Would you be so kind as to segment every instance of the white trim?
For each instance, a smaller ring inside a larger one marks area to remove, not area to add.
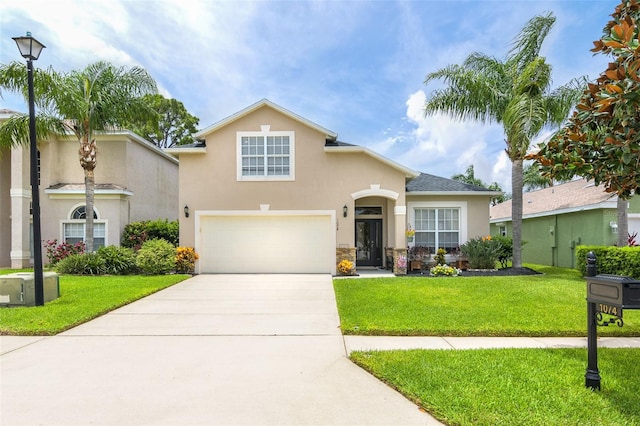
[[[240,131],[236,132],[236,177],[238,182],[275,181],[295,181],[295,131],[264,131]],[[264,165],[264,175],[254,175],[244,176],[242,173],[242,137],[260,137],[265,139],[265,159],[268,158],[266,138],[270,136],[285,136],[289,138],[289,175],[267,175],[268,165],[266,161]],[[262,128],[268,127],[268,125],[261,125]]]
[[[221,216],[227,217],[240,216],[250,217],[269,216],[329,216],[332,230],[337,230],[337,215],[335,210],[197,210],[194,212],[195,218],[194,222],[195,230],[195,248],[196,252],[201,252],[203,244],[202,238],[201,225],[202,218]],[[337,246],[337,239],[336,232],[331,232],[331,245],[334,252],[332,256],[329,256],[330,262],[330,270],[332,275],[336,275],[335,249]],[[200,265],[197,261],[196,268],[196,273],[200,273]]]
[[[51,199],[56,198],[72,198],[79,195],[85,196],[86,194],[85,189],[45,189],[44,193],[49,195]],[[133,192],[127,189],[120,189],[100,190],[96,189],[94,192],[94,196],[104,198],[114,198],[113,195],[117,198],[124,196],[124,197],[133,196],[134,194]]]
[[[10,198],[21,198],[30,199],[32,195],[32,194],[31,190],[21,189],[23,188],[19,188],[15,189],[10,189]]]
[[[601,203],[590,205],[567,208],[524,215],[523,214],[523,219],[537,218],[540,217],[553,216],[561,214],[573,213],[577,212],[594,210],[601,209],[617,209],[617,201],[606,201]],[[489,223],[494,224],[497,222],[506,221],[512,221],[512,217],[508,216],[509,217],[491,218]]]
[[[172,155],[177,156],[183,154],[206,154],[206,146],[198,147],[180,148],[179,146],[177,147],[167,148],[163,151],[165,152]]]
[[[381,184],[371,184],[369,189],[358,191],[351,194],[351,197],[355,200],[366,197],[371,196],[378,196],[395,200],[396,201],[400,195],[396,192],[391,190],[381,189]]]
[[[405,177],[414,178],[420,175],[420,173],[414,170],[404,166],[373,151],[365,147],[359,146],[348,146],[341,145],[337,146],[325,146],[323,150],[327,153],[363,153],[405,174]]]
[[[460,219],[459,244],[461,245],[468,241],[468,203],[465,201],[442,201],[438,202],[418,201],[407,202],[408,212],[407,225],[410,225],[415,231],[415,209],[420,208],[418,209],[432,208],[436,209],[449,208],[460,208]]]
[[[394,209],[394,215],[405,215],[406,217],[407,211],[407,207],[405,206],[395,206]]]

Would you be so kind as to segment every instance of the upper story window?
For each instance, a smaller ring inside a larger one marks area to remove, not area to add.
[[[262,130],[258,132],[237,132],[237,181],[259,181],[263,180],[278,181],[289,181],[295,179],[295,157],[294,152],[295,144],[294,131],[270,131],[270,126],[262,126]]]

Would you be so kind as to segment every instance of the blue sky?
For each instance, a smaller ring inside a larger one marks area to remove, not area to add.
[[[41,68],[52,66],[57,70],[80,69],[97,60],[107,60],[117,65],[145,67],[156,80],[163,95],[181,100],[191,113],[199,117],[202,129],[264,98],[338,133],[341,141],[368,147],[389,158],[420,171],[446,177],[462,172],[473,163],[477,177],[488,183],[495,181],[510,193],[510,164],[504,154],[504,136],[500,126],[454,121],[445,116],[424,117],[421,106],[436,84],[424,85],[424,75],[450,64],[460,63],[474,50],[504,59],[513,38],[532,16],[550,11],[558,18],[541,51],[553,68],[554,87],[586,74],[592,80],[606,67],[607,58],[589,51],[619,1],[609,0],[507,1],[489,0],[457,1],[262,1],[251,2],[196,0],[3,0],[0,15],[0,63],[22,60],[12,38],[29,32],[47,47],[34,66]],[[23,99],[4,92],[0,107],[27,112]]]

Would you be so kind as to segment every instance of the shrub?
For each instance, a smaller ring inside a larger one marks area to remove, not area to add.
[[[337,266],[338,272],[343,275],[349,275],[353,274],[354,266],[353,262],[350,261],[346,259],[342,259]]]
[[[199,257],[193,248],[189,247],[179,247],[176,249],[175,264],[175,269],[177,273],[193,274],[195,270],[195,262]]]
[[[448,265],[442,264],[438,264],[430,269],[430,275],[435,276],[458,276],[461,272],[460,270],[454,267]]]
[[[49,240],[45,242],[46,255],[51,266],[55,266],[59,261],[73,254],[81,254],[85,252],[85,246],[84,242],[80,242],[73,244],[68,243],[64,243],[58,244],[56,239],[52,240]]]
[[[502,246],[499,241],[488,236],[484,237],[476,237],[468,241],[460,247],[461,252],[468,260],[470,269],[494,269],[497,261],[499,257]]]
[[[148,240],[157,239],[163,239],[173,245],[174,247],[178,245],[179,237],[179,225],[177,221],[171,221],[159,219],[158,220],[148,221],[133,222],[125,226],[121,242],[121,246],[132,248],[136,251],[140,249],[143,243]]]
[[[110,246],[105,247],[100,247],[96,253],[105,261],[105,273],[115,275],[125,275],[135,273],[136,269],[136,256],[132,249],[124,247]]]
[[[162,239],[153,239],[145,242],[137,253],[136,260],[136,265],[144,275],[160,275],[165,274],[173,270],[175,266],[175,258],[176,254],[175,247],[170,243]]]
[[[436,253],[434,257],[434,262],[435,260],[436,265],[445,265],[446,263],[445,257],[446,253],[446,250],[442,248],[439,248]]]
[[[513,251],[513,242],[511,237],[503,236],[494,236],[492,239],[500,243],[501,247],[498,253],[498,260],[503,268],[507,268],[508,262],[512,259]]]
[[[589,252],[593,251],[597,259],[597,274],[610,274],[630,276],[640,280],[640,247],[590,246],[578,246],[576,250],[576,268],[584,275],[586,275],[586,257]]]
[[[90,275],[100,275],[105,273],[105,260],[96,253],[83,253],[81,254],[72,254],[61,260],[56,265],[56,272],[63,274]]]

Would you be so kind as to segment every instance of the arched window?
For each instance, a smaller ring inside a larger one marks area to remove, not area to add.
[[[75,208],[71,213],[68,220],[63,223],[63,241],[70,244],[74,244],[80,242],[85,241],[86,237],[85,233],[86,213],[86,206],[82,205]],[[93,213],[94,221],[94,249],[101,247],[106,245],[106,220],[99,221],[95,209]]]
[[[86,219],[86,206],[78,206],[72,213],[70,219]],[[94,219],[98,218],[96,213],[94,209],[93,217]]]

